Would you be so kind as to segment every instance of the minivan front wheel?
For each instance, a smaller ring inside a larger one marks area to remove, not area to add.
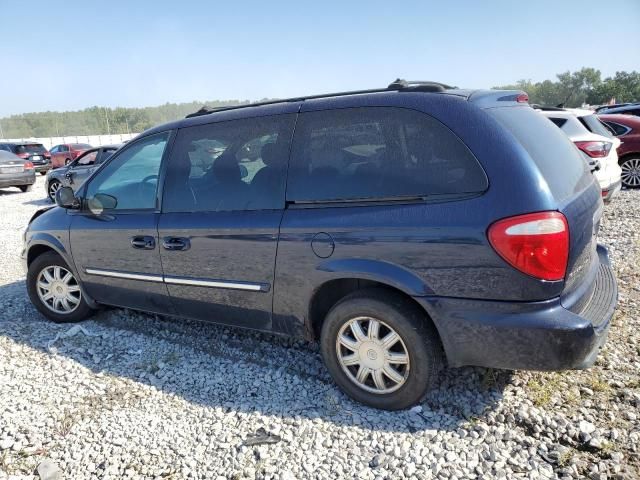
[[[27,289],[31,301],[38,310],[47,318],[57,323],[74,322],[86,319],[93,311],[83,298],[81,287],[71,270],[60,256],[53,252],[47,252],[37,257],[29,267],[27,275]]]
[[[330,310],[323,325],[321,335],[321,350],[326,365],[334,380],[343,391],[356,400],[372,407],[393,410],[406,408],[420,401],[437,375],[442,360],[442,351],[436,331],[420,309],[406,300],[399,294],[381,289],[368,289],[348,295]]]

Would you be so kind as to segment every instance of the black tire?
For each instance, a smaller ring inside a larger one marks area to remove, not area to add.
[[[67,164],[68,166],[71,161],[70,159],[65,159],[64,165],[66,166]]]
[[[27,192],[32,191],[33,187],[33,185],[24,185],[17,187],[23,192]]]
[[[54,180],[51,181],[47,187],[47,194],[50,200],[54,203],[55,203],[55,195],[52,195],[51,193],[51,189],[52,185],[59,184],[61,183],[59,181],[54,179]]]
[[[442,363],[443,353],[438,334],[430,320],[420,308],[408,301],[400,294],[380,288],[373,288],[355,292],[342,299],[328,313],[322,327],[321,336],[321,352],[326,366],[337,385],[348,395],[356,401],[372,407],[388,410],[397,410],[407,408],[423,399],[432,383],[436,379]],[[341,329],[347,322],[357,317],[371,317],[380,321],[392,328],[400,337],[408,354],[410,364],[403,384],[394,391],[387,393],[373,393],[359,386],[343,369],[338,358],[337,347],[337,339]]]
[[[640,177],[638,177],[638,170],[640,167],[640,157],[635,156],[633,157],[627,157],[619,161],[619,164],[622,169],[621,179],[622,181],[622,185],[628,188],[634,188],[632,189],[640,188]]]
[[[31,301],[38,311],[48,319],[56,323],[61,323],[78,322],[84,320],[93,314],[94,310],[87,304],[82,293],[82,289],[80,289],[80,301],[76,308],[71,312],[67,314],[56,313],[46,306],[37,293],[37,279],[40,272],[48,266],[60,266],[70,271],[71,273],[71,269],[57,253],[50,251],[37,257],[30,265],[27,273],[27,277],[26,281],[28,294]]]

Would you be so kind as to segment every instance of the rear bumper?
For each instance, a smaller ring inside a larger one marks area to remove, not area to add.
[[[621,189],[622,184],[620,179],[616,182],[615,182],[607,187],[602,189],[602,198],[605,203],[609,203],[618,193]]]
[[[35,172],[33,171],[24,173],[0,174],[0,188],[5,187],[20,186],[27,185],[31,185],[35,183]]]
[[[472,365],[496,368],[535,370],[558,370],[587,368],[593,364],[601,348],[606,341],[611,319],[617,302],[617,285],[609,262],[606,248],[598,246],[600,264],[595,280],[595,286],[588,301],[581,304],[579,311],[575,312],[563,307],[559,298],[540,302],[503,302],[427,297],[416,298],[430,314],[440,334],[449,365],[453,367]]]

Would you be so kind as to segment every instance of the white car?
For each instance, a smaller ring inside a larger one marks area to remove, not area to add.
[[[565,132],[570,139],[581,150],[587,162],[595,168],[600,165],[593,173],[601,187],[603,200],[608,204],[621,188],[621,169],[618,163],[617,149],[621,142],[607,128],[594,113],[588,110],[576,109],[540,108],[540,113],[545,116]]]

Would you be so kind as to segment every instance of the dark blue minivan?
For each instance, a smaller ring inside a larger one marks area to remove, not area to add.
[[[250,328],[319,341],[325,362],[336,383],[352,398],[377,408],[398,409],[413,405],[425,395],[441,364],[544,370],[584,368],[592,364],[605,341],[618,296],[606,249],[596,239],[603,206],[599,189],[576,147],[550,122],[531,108],[523,91],[461,91],[438,83],[397,81],[383,89],[314,96],[215,110],[202,110],[182,120],[152,128],[118,150],[76,191],[61,187],[55,198],[59,207],[37,212],[26,229],[24,253],[29,298],[41,313],[55,322],[80,321],[104,304]]]

